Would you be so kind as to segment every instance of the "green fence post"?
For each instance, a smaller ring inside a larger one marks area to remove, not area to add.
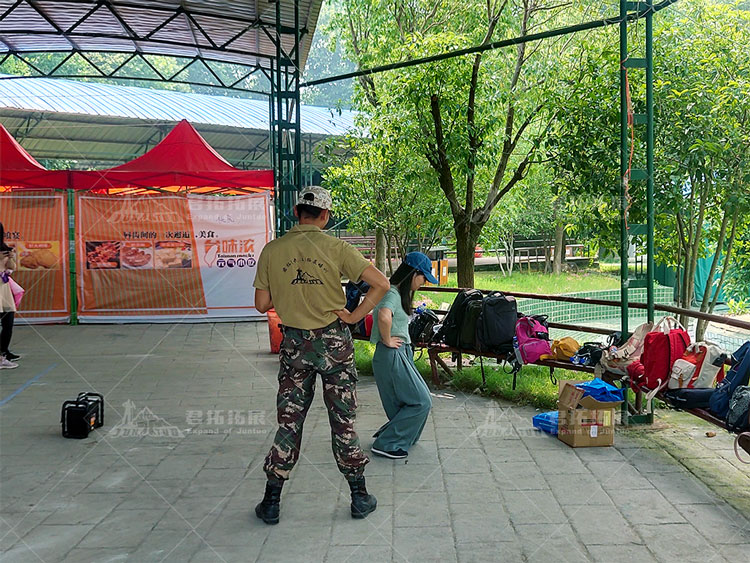
[[[68,251],[69,259],[70,285],[70,304],[71,308],[70,325],[78,325],[77,312],[77,294],[76,271],[76,255],[75,232],[75,201],[74,190],[69,188],[67,191],[68,201],[68,217],[69,247]]]

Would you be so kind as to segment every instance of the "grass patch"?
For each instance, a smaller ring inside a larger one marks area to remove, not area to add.
[[[579,273],[564,273],[559,275],[534,272],[530,273],[515,273],[510,277],[505,277],[499,272],[475,272],[475,287],[481,289],[546,294],[550,295],[567,293],[613,289],[619,288],[619,278],[611,275],[592,270]],[[453,295],[435,292],[430,292],[428,287],[417,293],[417,299],[429,299],[438,304],[444,301],[451,302]],[[457,276],[455,272],[449,274],[448,287],[457,287]]]
[[[524,405],[529,405],[546,410],[555,410],[559,387],[551,382],[548,368],[530,365],[523,367],[517,376],[517,388],[512,390],[512,375],[504,372],[501,366],[485,358],[484,365],[487,384],[486,390],[481,389],[482,379],[479,365],[465,367],[461,370],[454,370],[455,377],[446,384],[454,389],[470,393],[478,393],[484,396],[500,398]],[[355,359],[360,376],[372,376],[372,356],[375,346],[365,341],[355,341]],[[426,381],[431,384],[431,373],[427,354],[416,352],[416,366]],[[556,379],[590,379],[586,374],[565,370],[555,370]]]
[[[363,340],[354,340],[355,352],[355,362],[359,376],[373,377],[372,363],[372,359],[375,349],[375,345]]]

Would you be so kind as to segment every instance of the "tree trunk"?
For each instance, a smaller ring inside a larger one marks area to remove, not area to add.
[[[726,273],[731,260],[731,254],[736,232],[736,227],[739,211],[735,208],[732,217],[732,224],[731,233],[728,240],[728,247],[725,254],[721,277],[712,295],[712,289],[720,255],[724,246],[724,242],[726,238],[726,232],[729,219],[729,209],[725,209],[725,213],[723,218],[714,256],[706,284],[703,299],[700,310],[704,312],[712,313],[717,302]],[[696,341],[703,340],[708,324],[706,320],[698,320],[696,327]]]
[[[694,295],[694,283],[699,251],[701,246],[703,233],[703,224],[707,204],[708,192],[707,187],[704,183],[699,195],[700,200],[698,213],[695,221],[694,230],[690,238],[686,260],[683,294],[683,308],[687,309],[691,308]],[[680,315],[679,321],[687,328],[689,319],[686,315]]]
[[[375,267],[382,272],[387,272],[388,253],[389,254],[384,230],[380,227],[376,229],[375,248]]]
[[[456,228],[457,241],[457,275],[459,288],[474,288],[474,254],[478,236],[473,234],[469,228]]]
[[[565,253],[564,236],[564,224],[559,220],[556,225],[555,232],[554,259],[554,264],[553,271],[555,275],[560,275],[562,272],[563,261]]]

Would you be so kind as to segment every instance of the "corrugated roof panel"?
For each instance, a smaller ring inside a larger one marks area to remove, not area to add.
[[[265,131],[269,130],[268,101],[196,94],[96,83],[44,78],[17,78],[0,75],[0,107],[36,111],[173,122],[185,119],[193,123],[225,126]],[[301,132],[317,135],[338,136],[346,134],[354,125],[356,112],[301,105]]]

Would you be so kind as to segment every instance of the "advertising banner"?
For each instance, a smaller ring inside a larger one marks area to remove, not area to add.
[[[210,318],[260,316],[254,306],[254,291],[253,284],[257,267],[257,260],[261,250],[270,239],[272,231],[270,219],[270,198],[268,193],[226,197],[190,195],[188,199],[207,313]]]
[[[266,194],[224,197],[218,196],[154,195],[131,196],[80,194],[76,198],[78,285],[78,317],[81,322],[185,322],[245,318],[259,316],[254,307],[253,284],[257,255],[269,239],[268,198]]]
[[[26,290],[16,315],[17,322],[37,323],[52,322],[68,322],[70,317],[68,230],[66,195],[61,193],[0,193],[0,219],[4,224],[6,243],[16,248],[17,262],[12,278]]]

